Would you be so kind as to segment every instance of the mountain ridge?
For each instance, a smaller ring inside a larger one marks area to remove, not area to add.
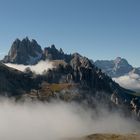
[[[115,58],[117,59],[111,60],[96,60],[94,64],[98,67],[100,68],[106,73],[110,76],[113,77],[117,77],[125,75],[132,71],[134,68],[132,65],[130,65],[126,59],[119,57]]]
[[[36,75],[29,70],[24,72],[20,72],[19,75],[11,70],[12,69],[7,67],[3,64],[0,64],[0,74],[4,76],[4,80],[6,80],[8,74],[8,82],[7,87],[11,87],[8,91],[1,82],[1,89],[0,93],[6,92],[9,93],[9,96],[20,96],[26,98],[44,100],[48,100],[51,98],[59,98],[65,101],[71,101],[75,100],[79,102],[86,100],[89,104],[93,106],[96,99],[99,102],[106,102],[110,106],[115,106],[122,109],[124,105],[125,106],[138,116],[140,115],[139,101],[139,97],[132,95],[130,95],[134,92],[123,88],[118,84],[113,81],[108,75],[102,72],[102,70],[95,66],[88,58],[81,55],[77,53],[71,54],[65,54],[62,49],[58,50],[53,44],[51,47],[48,47],[41,51],[43,55],[37,61],[43,60],[47,60],[52,61],[56,66],[40,75]],[[28,47],[31,48],[31,42],[26,37],[25,46],[19,45],[13,47],[17,49],[11,52],[19,52],[17,51],[20,47],[25,49],[24,53],[29,51],[26,50]],[[27,59],[25,59],[25,62],[17,60],[20,58],[21,53],[16,53],[16,60],[11,62],[19,65],[19,62],[23,64],[27,64]],[[13,54],[9,54],[9,58],[13,58]],[[18,92],[13,91],[13,89],[19,89]],[[32,53],[30,51],[29,54],[26,54],[27,56]],[[120,60],[118,57],[117,64]],[[11,78],[10,75],[15,75]],[[130,106],[134,109],[130,109],[129,107]],[[6,63],[5,59],[2,61]],[[1,71],[4,67],[4,71]],[[9,53],[12,50],[10,49]],[[34,63],[35,64],[38,62]],[[22,81],[23,78],[23,83]],[[27,90],[26,88],[27,85]]]

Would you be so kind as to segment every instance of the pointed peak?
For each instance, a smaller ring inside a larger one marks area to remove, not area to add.
[[[22,41],[18,38],[16,38],[14,42],[13,41],[13,45],[15,43],[21,42]]]
[[[119,61],[123,59],[120,57],[116,57],[115,61]]]
[[[118,64],[118,63],[123,62],[128,63],[126,59],[121,57],[118,57],[113,61]]]
[[[59,52],[62,54],[64,54],[62,47],[61,49],[60,47]]]
[[[51,49],[56,49],[55,45],[53,43],[51,46]]]
[[[37,44],[38,44],[36,40],[34,39],[32,39],[31,42]]]
[[[20,39],[18,38],[16,38],[15,41],[20,41]]]
[[[28,37],[26,35],[26,37],[22,39],[22,43],[24,41],[29,42],[30,41]]]
[[[76,57],[80,57],[82,56],[78,53],[76,52],[72,54],[72,56]]]
[[[118,57],[113,61],[116,63],[121,63],[119,62],[128,63],[128,62],[125,58],[119,57]]]
[[[26,35],[25,40],[29,40],[29,37],[27,36]]]

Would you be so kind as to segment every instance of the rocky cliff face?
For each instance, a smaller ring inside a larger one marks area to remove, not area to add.
[[[31,65],[37,63],[42,57],[42,51],[41,47],[35,40],[31,40],[31,42],[26,36],[26,38],[21,41],[22,40],[17,39],[14,41],[8,54],[3,60],[4,63],[11,63],[18,64]]]
[[[71,57],[71,55],[65,54],[61,48],[59,49],[60,50],[56,49],[55,45],[51,45],[51,47],[48,47],[44,48],[43,55],[44,55],[44,59],[53,60],[63,60],[67,62],[70,61]]]

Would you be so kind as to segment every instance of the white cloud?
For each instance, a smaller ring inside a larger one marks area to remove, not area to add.
[[[38,64],[34,65],[21,65],[9,63],[5,63],[5,65],[8,65],[6,66],[11,67],[21,71],[24,71],[28,66],[31,70],[31,71],[35,72],[37,74],[41,74],[45,71],[44,70],[48,71],[46,70],[51,69],[54,67],[52,62],[48,61],[40,61]]]
[[[120,115],[116,113],[111,113],[104,109],[100,108],[99,107],[100,113],[96,114],[93,109],[83,107],[78,104],[74,103],[55,102],[47,103],[22,103],[17,103],[5,100],[1,100],[0,103],[0,139],[3,140],[62,140],[62,138],[77,137],[86,135],[94,133],[127,133],[132,132],[138,129],[136,124],[138,123],[128,119],[124,118]]]
[[[140,76],[139,75],[134,73],[130,73],[129,75],[122,76],[117,78],[113,78],[113,81],[114,79],[117,83],[121,84],[119,85],[121,86],[128,89],[136,90],[140,89]]]

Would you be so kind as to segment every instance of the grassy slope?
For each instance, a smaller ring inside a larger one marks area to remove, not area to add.
[[[30,93],[25,95],[25,96],[30,97],[30,98],[35,99],[37,98],[42,100],[46,100],[52,97],[56,97],[58,93],[58,97],[60,95],[59,93],[64,90],[68,92],[70,94],[65,94],[61,97],[65,99],[63,100],[72,100],[70,99],[76,97],[76,95],[72,96],[69,91],[76,88],[78,85],[76,84],[65,83],[57,84],[53,83],[55,84],[43,83],[41,86],[41,87],[38,91],[36,90],[31,91]]]

